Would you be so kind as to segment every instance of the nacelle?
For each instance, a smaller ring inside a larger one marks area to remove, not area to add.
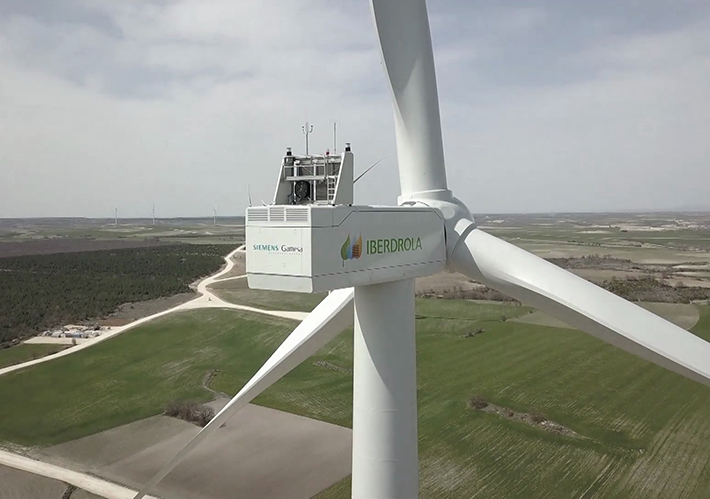
[[[355,286],[361,286],[434,274],[445,269],[446,258],[444,220],[439,210],[427,207],[321,206],[314,205],[300,206],[273,206],[248,208],[246,215],[247,275],[249,288],[311,293]]]

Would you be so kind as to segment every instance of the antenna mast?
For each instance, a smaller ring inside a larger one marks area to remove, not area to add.
[[[333,120],[333,150],[332,148],[333,155],[335,155],[337,150],[337,126],[338,122],[335,120]]]
[[[302,127],[302,131],[305,136],[305,154],[308,155],[309,153],[309,137],[310,133],[312,133],[314,128],[313,125],[308,122],[306,122]]]

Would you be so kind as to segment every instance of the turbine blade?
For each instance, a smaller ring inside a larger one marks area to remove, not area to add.
[[[279,347],[267,361],[230,402],[149,481],[133,499],[140,499],[181,462],[186,458],[189,453],[207,437],[252,400],[321,348],[343,330],[354,323],[353,301],[354,293],[352,287],[331,292],[306,318]]]
[[[354,184],[371,170],[386,158],[387,157],[384,157],[377,161],[369,167],[361,174],[356,178],[354,179],[353,184]]]
[[[631,303],[577,276],[504,241],[477,229],[473,229],[456,242],[451,257],[452,269],[462,273],[518,300],[532,306],[604,341],[688,378],[710,386],[710,343],[638,306]]]
[[[252,201],[250,189],[250,185],[248,185],[248,206],[251,207],[252,207]]]
[[[406,197],[417,192],[446,190],[447,186],[437,87],[430,29],[425,0],[372,0],[372,9],[378,34],[383,62],[389,80],[393,99],[398,160],[402,196]]]

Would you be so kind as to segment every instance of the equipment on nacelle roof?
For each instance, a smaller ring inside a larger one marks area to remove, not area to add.
[[[273,201],[273,205],[301,205],[305,204],[328,205],[351,205],[353,201],[353,155],[348,142],[344,152],[339,155],[332,155],[328,153],[323,155],[293,155],[291,148],[287,148],[282,164]]]

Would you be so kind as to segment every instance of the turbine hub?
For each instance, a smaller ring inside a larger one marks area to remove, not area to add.
[[[437,209],[442,213],[445,223],[446,255],[447,259],[446,270],[452,273],[451,264],[451,257],[458,246],[472,230],[476,228],[476,223],[470,211],[465,204],[455,197],[450,190],[426,191],[400,196],[397,204],[404,206],[424,206]]]

